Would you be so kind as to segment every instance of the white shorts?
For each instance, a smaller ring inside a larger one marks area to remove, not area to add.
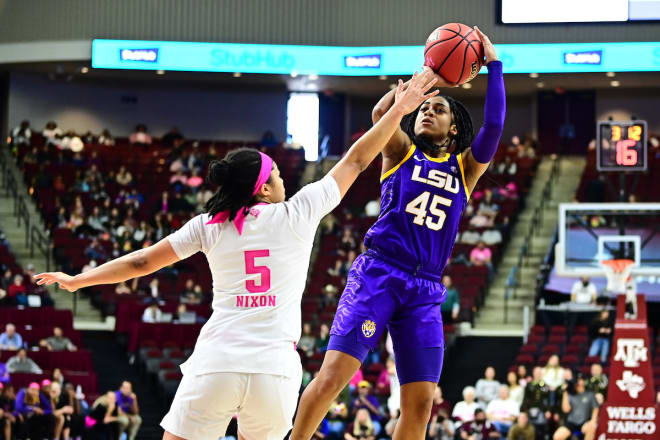
[[[172,434],[188,440],[216,440],[225,435],[229,423],[234,415],[238,412],[238,430],[246,440],[282,440],[292,426],[292,420],[296,409],[302,377],[302,367],[291,377],[262,374],[232,373],[228,372],[197,375],[184,375],[178,388],[170,409],[161,422],[161,427]]]

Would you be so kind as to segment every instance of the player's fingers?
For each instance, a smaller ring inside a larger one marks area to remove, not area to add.
[[[424,93],[431,89],[438,81],[438,78],[436,77],[432,77],[429,82],[428,80],[425,85],[422,88],[422,92]]]
[[[436,89],[423,96],[423,99],[420,101],[423,102],[428,99],[437,95],[441,92],[440,91],[439,89]]]

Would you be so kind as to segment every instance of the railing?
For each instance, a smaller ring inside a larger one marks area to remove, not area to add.
[[[553,184],[560,174],[560,160],[557,156],[553,156],[550,175],[543,188],[541,199],[535,208],[524,240],[518,252],[518,257],[515,265],[511,268],[505,284],[504,309],[503,323],[508,323],[508,303],[510,298],[516,299],[516,292],[520,284],[522,272],[522,268],[528,264],[532,250],[534,237],[539,235],[544,221],[544,213],[547,203],[549,203],[552,197]]]
[[[31,257],[34,257],[34,250],[35,246],[39,249],[46,259],[47,269],[49,272],[51,263],[51,247],[50,240],[31,220],[28,207],[27,196],[19,192],[18,182],[14,173],[11,168],[10,159],[7,146],[0,146],[0,169],[2,176],[0,182],[5,191],[5,196],[13,198],[13,213],[17,220],[17,227],[23,225],[25,232],[25,244],[30,250]]]

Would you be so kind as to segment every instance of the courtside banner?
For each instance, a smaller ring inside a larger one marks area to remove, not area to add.
[[[259,73],[268,74],[308,74],[350,76],[407,75],[420,69],[423,60],[423,46],[382,46],[360,47],[247,44],[152,41],[94,39],[92,45],[92,68],[180,71]],[[505,73],[551,73],[649,71],[660,71],[660,42],[627,42],[619,43],[523,44],[495,44],[498,55],[503,64]],[[486,73],[485,66],[480,73]]]
[[[634,440],[632,439],[649,440],[660,438],[660,420],[655,400],[655,390],[651,364],[651,354],[646,317],[646,303],[643,295],[637,295],[638,319],[624,319],[625,307],[625,296],[619,295],[617,303],[617,314],[615,325],[613,342],[610,351],[610,370],[607,400],[599,412],[598,428],[596,440]]]

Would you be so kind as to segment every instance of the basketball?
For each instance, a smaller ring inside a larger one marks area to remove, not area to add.
[[[484,55],[483,47],[477,34],[472,27],[459,23],[448,23],[434,30],[427,39],[424,53],[425,65],[428,66],[450,83],[457,85],[463,84],[473,79],[481,69]]]

